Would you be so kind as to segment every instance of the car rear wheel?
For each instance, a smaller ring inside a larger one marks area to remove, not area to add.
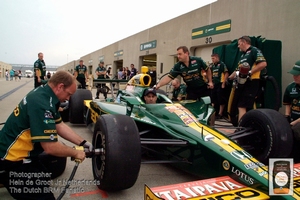
[[[91,91],[83,89],[77,89],[75,93],[70,97],[69,104],[69,119],[70,123],[76,124],[80,124],[84,123],[84,103],[83,105],[84,100],[92,100],[92,95]]]
[[[293,136],[292,131],[289,124],[283,115],[276,111],[271,109],[256,109],[248,112],[243,116],[239,123],[239,127],[249,127],[248,135],[244,133],[242,137],[237,139],[238,144],[242,146],[246,150],[253,156],[260,161],[264,163],[268,163],[268,159],[271,158],[288,157],[292,151],[293,143]]]
[[[95,156],[92,159],[92,165],[94,178],[100,182],[99,189],[110,191],[116,191],[129,188],[133,186],[137,179],[140,168],[141,160],[141,149],[139,132],[133,119],[127,116],[121,115],[112,115],[108,114],[100,116],[96,123],[93,138],[93,146],[96,148],[103,148],[104,152],[103,155]]]

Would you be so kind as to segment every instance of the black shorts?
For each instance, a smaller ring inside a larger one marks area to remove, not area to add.
[[[78,86],[79,89],[81,86],[82,89],[86,89],[86,82],[85,78],[79,77],[77,77],[77,81],[82,85]]]
[[[259,90],[259,84],[260,80],[259,79],[256,79],[252,80],[247,80],[245,84],[243,85],[238,85],[238,87],[235,91],[234,100],[234,102],[237,102],[237,107],[244,108],[249,108],[249,109],[253,108],[254,102]]]
[[[209,89],[208,91],[207,86],[206,84],[202,85],[204,86],[194,87],[187,86],[186,93],[187,91],[187,95],[186,99],[189,100],[199,100],[203,97],[207,96],[211,96],[209,94]]]
[[[213,104],[224,105],[225,105],[227,101],[226,98],[226,89],[224,88],[222,88],[222,83],[217,83],[219,84],[215,84],[214,87],[211,92],[211,101]]]

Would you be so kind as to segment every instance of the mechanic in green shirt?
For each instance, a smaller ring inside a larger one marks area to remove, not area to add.
[[[236,88],[233,100],[238,108],[239,115],[238,116],[238,120],[242,119],[241,118],[248,110],[253,108],[254,102],[257,94],[259,90],[259,82],[261,70],[262,70],[267,66],[267,62],[262,53],[259,49],[251,45],[251,39],[247,36],[243,36],[238,39],[238,47],[242,53],[242,54],[239,60],[237,69],[229,77],[229,79],[232,80],[236,77],[236,71],[239,71],[240,66],[247,63],[250,67],[249,75],[249,79],[244,83],[246,84],[241,85]]]
[[[225,87],[226,85],[226,81],[228,77],[228,70],[225,64],[220,59],[218,54],[213,54],[211,55],[212,63],[211,68],[213,81],[214,87],[211,92],[211,98],[212,106],[219,105],[219,108],[218,115],[216,115],[216,118],[222,118],[223,113],[225,106],[226,102],[227,103]]]
[[[213,89],[213,84],[212,80],[211,71],[209,68],[201,58],[192,56],[189,56],[189,52],[187,46],[181,46],[177,48],[177,57],[179,62],[175,64],[168,75],[163,77],[158,83],[156,87],[158,89],[163,86],[167,84],[179,75],[183,77],[183,79],[187,86],[186,93],[187,91],[187,99],[192,100],[199,100],[200,98],[208,95],[208,89]],[[208,83],[206,83],[206,78],[208,79]]]
[[[97,76],[97,79],[106,79],[106,68],[104,66],[104,62],[102,61],[100,61],[99,65],[96,70],[95,72]],[[104,83],[100,84],[97,84],[97,88],[96,97],[95,99],[99,99],[99,94],[102,93],[103,93],[103,94],[106,100],[107,96],[107,92],[109,92],[105,90],[106,88],[105,89],[106,84]]]
[[[46,169],[38,160],[38,155],[44,152],[51,155],[61,157],[73,157],[81,160],[85,160],[85,153],[63,144],[57,140],[59,136],[77,145],[84,146],[92,150],[93,146],[78,135],[68,126],[62,122],[58,109],[61,101],[69,100],[70,96],[76,92],[76,80],[68,71],[57,71],[50,79],[47,84],[39,87],[33,90],[26,95],[16,107],[10,115],[0,133],[0,183],[4,185],[13,198],[18,199],[55,199],[49,187],[49,182],[50,176]],[[21,173],[24,176],[17,176]],[[21,184],[13,184],[17,182]]]
[[[180,84],[180,83],[179,79],[175,78],[176,79],[172,80],[173,92],[172,101],[178,101],[185,100],[186,96],[186,85],[184,84]]]
[[[35,71],[34,80],[34,88],[36,88],[41,85],[46,83],[46,81],[42,81],[45,79],[46,71],[46,67],[45,63],[43,59],[43,53],[39,52],[41,53],[38,53],[38,60],[35,61],[34,66],[34,73]]]
[[[74,75],[77,80],[81,85],[82,90],[83,89],[86,89],[86,81],[88,81],[88,74],[87,67],[83,64],[83,60],[80,60],[79,63],[80,64],[76,66],[74,70]],[[80,89],[80,86],[79,87]]]
[[[287,86],[283,97],[283,105],[285,105],[285,115],[287,118],[293,130],[295,139],[300,140],[300,89],[300,60],[295,63],[295,64],[293,68],[289,71],[293,76],[294,81]]]

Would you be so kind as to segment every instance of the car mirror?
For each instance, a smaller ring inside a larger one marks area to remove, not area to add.
[[[126,102],[126,115],[130,116],[133,109],[134,105],[141,105],[143,103],[139,98],[130,96],[123,96],[121,97],[122,101]]]

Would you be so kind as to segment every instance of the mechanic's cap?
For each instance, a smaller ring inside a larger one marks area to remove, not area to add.
[[[156,96],[156,90],[152,88],[150,88],[146,90],[145,91],[144,95],[146,96],[150,93],[151,93]]]
[[[289,71],[289,73],[291,73],[293,75],[300,75],[300,60],[298,60],[293,67],[292,70]]]

